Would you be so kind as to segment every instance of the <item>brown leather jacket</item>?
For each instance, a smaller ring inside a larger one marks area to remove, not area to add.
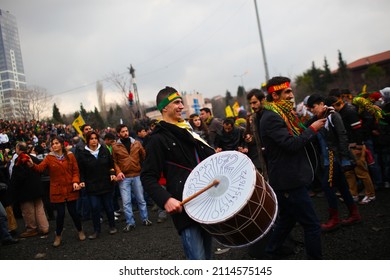
[[[112,154],[114,162],[116,175],[117,175],[121,172],[127,177],[135,177],[140,175],[141,169],[141,163],[145,158],[146,154],[145,150],[142,145],[142,143],[130,137],[131,143],[130,150],[130,154],[124,145],[119,140],[112,145]]]

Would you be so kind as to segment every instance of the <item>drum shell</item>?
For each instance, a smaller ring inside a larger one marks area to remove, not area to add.
[[[271,228],[276,218],[277,212],[277,201],[276,196],[271,188],[258,171],[256,173],[257,181],[253,191],[252,197],[248,200],[245,206],[235,215],[229,219],[223,222],[214,224],[202,224],[202,227],[214,237],[221,244],[228,247],[243,247],[253,244],[265,236]]]

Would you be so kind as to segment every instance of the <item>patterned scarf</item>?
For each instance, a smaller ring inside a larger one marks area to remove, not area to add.
[[[383,120],[383,116],[387,114],[381,110],[382,109],[377,106],[375,106],[371,100],[367,98],[365,98],[361,96],[354,97],[352,103],[358,107],[358,112],[359,114],[365,111],[369,112],[372,116],[373,115],[377,123],[379,122],[382,124],[386,124]]]
[[[270,102],[265,102],[264,108],[271,111],[275,112],[277,114],[284,120],[291,135],[296,136],[300,135],[305,128],[304,126],[299,120],[296,116],[296,115],[292,113],[293,107],[294,102],[287,100],[282,100],[278,101]]]

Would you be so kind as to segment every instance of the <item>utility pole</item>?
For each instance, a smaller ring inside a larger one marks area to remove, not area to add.
[[[135,101],[137,108],[139,116],[139,118],[143,118],[142,110],[141,110],[139,98],[136,81],[135,76],[135,70],[130,63],[130,67],[128,67],[130,75],[131,75],[132,81],[131,79],[131,84],[133,85]]]
[[[259,32],[260,40],[262,51],[263,59],[264,63],[266,83],[269,79],[269,77],[268,66],[265,51],[264,45],[263,42],[262,33],[260,23],[259,15],[257,6],[257,2],[258,1],[254,0],[255,7],[257,19],[257,21]]]

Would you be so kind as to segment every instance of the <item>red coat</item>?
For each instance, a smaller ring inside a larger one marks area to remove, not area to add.
[[[50,180],[50,201],[53,203],[60,203],[66,201],[71,201],[79,199],[79,191],[73,191],[73,183],[80,183],[79,174],[79,170],[75,156],[69,151],[67,155],[69,160],[64,159],[62,160],[57,159],[55,155],[51,151],[39,165],[34,164],[33,169],[34,170],[39,172],[43,172],[47,168],[49,172]]]

